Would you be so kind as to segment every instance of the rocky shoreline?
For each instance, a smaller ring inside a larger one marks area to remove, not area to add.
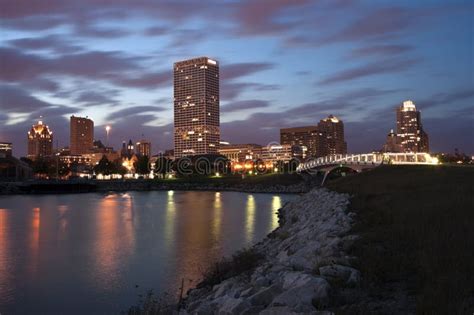
[[[258,266],[252,270],[225,280],[213,286],[199,286],[195,289],[190,290],[184,304],[183,314],[332,314],[335,309],[343,310],[347,295],[354,296],[360,283],[360,272],[352,267],[355,259],[346,253],[348,248],[358,236],[350,234],[355,214],[348,211],[349,195],[341,194],[320,188],[315,188],[295,200],[288,203],[279,211],[280,227],[251,249],[263,257]]]

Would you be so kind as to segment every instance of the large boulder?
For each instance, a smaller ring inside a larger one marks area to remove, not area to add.
[[[265,306],[265,307],[271,303],[273,301],[274,297],[281,293],[281,288],[276,284],[273,285],[262,289],[253,295],[249,298],[250,302],[252,305]]]
[[[320,275],[326,278],[331,281],[343,282],[344,283],[351,286],[355,286],[359,284],[360,280],[360,272],[354,268],[335,264],[332,265],[324,266],[319,268]]]
[[[271,306],[287,306],[293,309],[301,311],[307,311],[316,310],[316,307],[322,307],[328,303],[330,287],[329,283],[323,278],[302,273],[290,272],[285,275],[283,279],[283,286],[284,292],[273,299]]]

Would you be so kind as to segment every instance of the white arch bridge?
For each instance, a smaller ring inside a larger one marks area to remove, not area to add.
[[[346,167],[354,170],[360,172],[366,169],[374,168],[382,164],[401,165],[435,165],[439,164],[438,159],[427,153],[366,153],[364,154],[349,154],[343,155],[339,154],[326,156],[325,157],[315,158],[299,164],[296,171],[299,173],[305,172],[310,174],[320,172],[325,172],[324,177],[323,184],[327,176],[332,170],[342,167]]]

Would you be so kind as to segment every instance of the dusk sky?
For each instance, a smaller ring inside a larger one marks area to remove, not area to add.
[[[86,0],[76,1],[54,0],[0,0],[1,34],[0,61],[0,141],[13,142],[15,156],[26,155],[27,131],[40,117],[51,128],[60,147],[69,145],[69,116],[73,114],[92,117],[95,124],[95,138],[105,140],[105,125],[111,124],[110,143],[117,149],[123,140],[139,140],[143,135],[152,142],[153,153],[173,147],[173,105],[172,72],[175,61],[206,55],[220,62],[221,139],[235,143],[267,143],[279,140],[279,128],[313,125],[331,113],[344,120],[348,152],[355,153],[381,148],[389,131],[395,127],[395,106],[410,98],[421,111],[423,125],[429,136],[431,152],[459,150],[469,154],[474,154],[474,63],[474,1],[372,1],[328,0],[208,1]]]

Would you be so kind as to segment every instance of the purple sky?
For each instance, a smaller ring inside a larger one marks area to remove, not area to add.
[[[105,140],[105,125],[111,124],[110,143],[117,147],[126,139],[139,140],[142,134],[152,142],[154,153],[172,147],[172,62],[199,56],[208,56],[219,60],[221,69],[221,139],[236,143],[267,143],[279,140],[279,128],[315,124],[330,113],[344,120],[349,152],[361,152],[381,148],[390,129],[395,127],[395,105],[411,98],[422,112],[422,121],[429,136],[432,151],[453,152],[455,147],[469,154],[474,154],[473,128],[474,116],[474,3],[470,1],[422,1],[280,0],[216,1],[87,0],[75,1],[53,0],[0,0],[1,35],[0,54],[0,141],[13,142],[15,156],[26,155],[26,132],[40,116],[51,128],[60,146],[68,146],[69,115],[87,115],[95,121],[95,138]]]

